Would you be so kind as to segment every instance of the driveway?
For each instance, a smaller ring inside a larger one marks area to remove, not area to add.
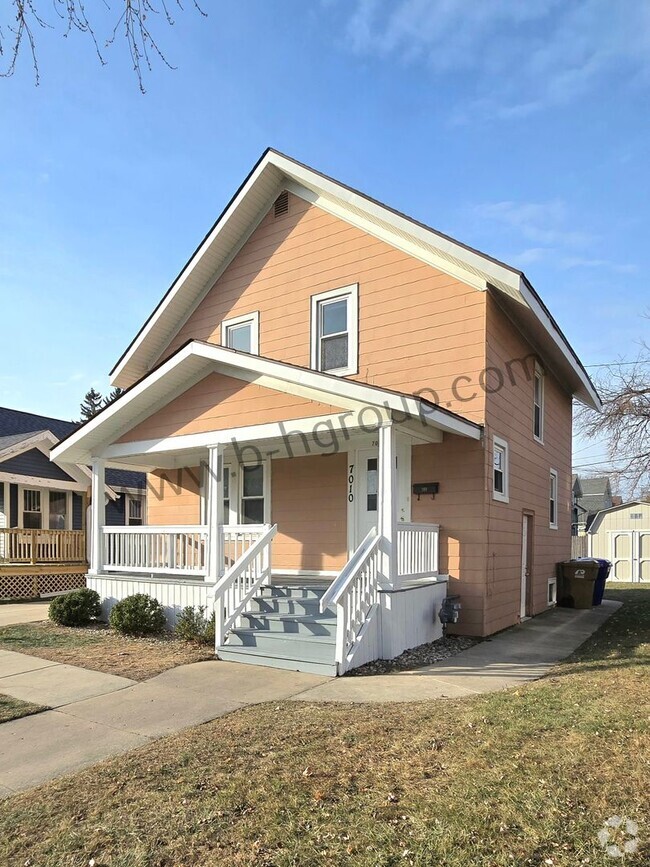
[[[419,670],[384,675],[335,678],[221,661],[200,662],[174,668],[144,682],[65,665],[9,651],[0,651],[0,693],[48,706],[50,710],[0,725],[0,797],[8,796],[184,729],[219,717],[251,704],[288,699],[321,702],[402,702],[466,696],[515,686],[545,675],[554,664],[574,651],[620,607],[620,603],[609,601],[590,611],[557,609],[504,632],[453,657]]]
[[[0,605],[0,627],[8,625],[48,620],[48,614],[49,600],[36,602],[11,604],[4,604]]]

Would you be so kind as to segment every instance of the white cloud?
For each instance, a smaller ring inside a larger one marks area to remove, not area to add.
[[[624,75],[627,84],[647,85],[650,78],[650,5],[644,0],[617,2],[603,0],[474,0],[352,0],[353,11],[347,22],[347,42],[356,53],[426,65],[434,76],[441,77],[457,74],[472,75],[474,95],[456,111],[453,120],[460,123],[476,118],[522,118],[550,106],[567,104],[596,87],[606,73]]]

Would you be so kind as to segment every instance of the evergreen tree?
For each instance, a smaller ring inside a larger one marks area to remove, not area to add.
[[[105,404],[104,399],[101,394],[92,387],[86,394],[83,401],[80,406],[81,420],[86,421],[94,417]]]
[[[103,402],[103,406],[107,406],[113,402],[117,399],[124,393],[124,389],[116,387],[104,398]]]

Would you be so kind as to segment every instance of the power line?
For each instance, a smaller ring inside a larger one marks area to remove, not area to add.
[[[623,461],[631,461],[644,458],[648,458],[648,454],[644,453],[639,455],[619,458],[620,459],[606,460],[594,461],[588,464],[577,465],[573,465],[573,469],[587,469],[592,466],[603,464],[610,464]]]
[[[635,365],[644,363],[643,360],[637,360],[635,361],[631,361],[611,362],[595,364],[587,364],[583,366],[586,368],[597,368],[617,366],[624,366]]]

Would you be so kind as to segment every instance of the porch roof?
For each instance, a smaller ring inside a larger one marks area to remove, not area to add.
[[[418,396],[395,391],[204,342],[191,340],[127,390],[123,395],[55,446],[50,456],[56,461],[82,463],[103,455],[104,451],[125,433],[211,373],[218,373],[275,390],[359,412],[365,407],[374,407],[388,414],[400,414],[404,418],[418,418],[425,426],[477,440],[481,438],[482,426]]]

